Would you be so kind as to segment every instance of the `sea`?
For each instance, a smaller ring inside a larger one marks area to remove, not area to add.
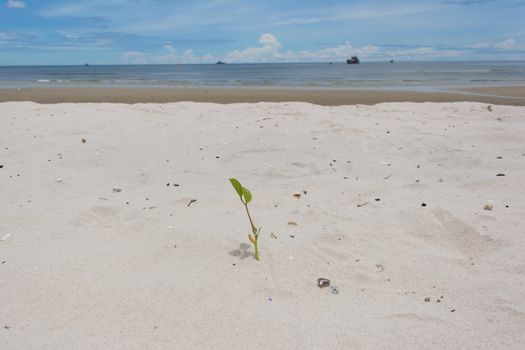
[[[257,64],[184,64],[162,65],[92,65],[70,66],[0,66],[0,88],[51,87],[175,87],[288,88],[337,89],[393,89],[432,91],[465,87],[525,85],[525,61],[499,61],[492,62],[364,62],[360,64],[330,63],[279,63]]]

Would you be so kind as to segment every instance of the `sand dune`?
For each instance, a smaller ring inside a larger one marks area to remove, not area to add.
[[[323,107],[306,103],[209,104],[201,103],[142,104],[38,104],[27,102],[0,103],[0,212],[0,349],[479,349],[521,349],[525,341],[525,273],[523,215],[525,211],[525,107],[464,103],[388,103],[366,106]],[[255,261],[247,237],[249,226],[238,199],[227,180],[236,176],[254,195],[252,210],[256,223],[262,227],[260,263]],[[328,277],[339,293],[315,286],[317,277]]]

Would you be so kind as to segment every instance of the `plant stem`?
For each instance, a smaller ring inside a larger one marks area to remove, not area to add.
[[[249,211],[247,203],[245,203],[243,202],[244,205],[249,219],[252,230],[254,237],[254,241],[255,257],[256,260],[259,261],[258,240],[258,232],[256,228],[255,224],[254,224]]]
[[[257,238],[256,236],[254,245],[255,253],[255,258],[258,262],[259,260],[258,243],[258,236]]]
[[[249,219],[253,234],[256,235],[257,233],[256,227],[253,222],[249,211],[248,206],[245,202],[244,205]]]

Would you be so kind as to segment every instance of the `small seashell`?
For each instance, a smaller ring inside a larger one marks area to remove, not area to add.
[[[317,286],[320,288],[322,288],[330,286],[330,280],[326,278],[318,278],[317,281]]]
[[[483,208],[484,210],[488,210],[489,211],[493,210],[493,206],[490,204],[486,204]]]

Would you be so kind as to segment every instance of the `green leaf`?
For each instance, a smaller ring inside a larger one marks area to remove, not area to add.
[[[243,188],[239,181],[238,180],[234,178],[230,178],[229,180],[236,191],[241,199],[242,199],[243,192]]]
[[[242,188],[242,189],[244,197],[246,204],[247,204],[251,201],[252,197],[252,196],[251,192],[247,189],[243,187]]]

